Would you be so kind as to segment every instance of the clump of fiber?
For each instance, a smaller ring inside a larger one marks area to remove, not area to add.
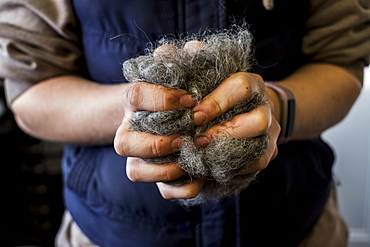
[[[266,103],[267,97],[264,90],[255,94],[249,99],[238,104],[209,123],[202,126],[194,126],[192,109],[163,111],[159,112],[139,111],[133,113],[130,130],[146,132],[159,135],[171,135],[177,133],[182,135],[184,143],[179,153],[163,157],[143,159],[148,162],[160,164],[176,161],[188,174],[188,176],[169,183],[175,185],[181,185],[195,179],[206,179],[207,181],[199,195],[194,199],[180,200],[183,205],[189,206],[196,205],[211,200],[218,200],[228,196],[235,195],[248,186],[256,178],[256,173],[240,176],[239,173],[255,162],[264,152],[268,145],[268,134],[252,138],[239,138],[228,135],[215,138],[207,147],[198,147],[193,141],[211,127],[228,121],[236,115],[250,111],[261,105]],[[242,27],[234,27],[230,29],[218,32],[207,31],[181,39],[175,39],[163,38],[149,50],[147,55],[128,60],[123,65],[123,72],[126,79],[130,82],[148,82],[172,88],[187,90],[198,102],[220,85],[220,83],[234,73],[248,71],[251,61],[250,57],[252,38],[248,30]],[[201,41],[194,43],[199,46],[195,48],[190,45],[194,40]]]

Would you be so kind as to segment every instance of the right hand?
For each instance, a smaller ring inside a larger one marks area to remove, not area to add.
[[[166,87],[143,82],[129,84],[123,96],[124,116],[122,123],[118,129],[115,136],[114,145],[116,151],[119,155],[128,157],[126,167],[127,177],[134,182],[156,182],[163,197],[168,199],[177,198],[191,198],[196,196],[200,191],[205,181],[196,180],[182,186],[171,186],[160,182],[168,182],[176,179],[186,174],[180,167],[178,163],[160,164],[151,164],[144,162],[141,158],[159,157],[171,154],[179,151],[181,146],[182,140],[180,135],[162,136],[130,130],[130,120],[133,113],[140,110],[155,111],[176,110],[194,106],[195,102],[187,92],[183,90],[166,88]]]

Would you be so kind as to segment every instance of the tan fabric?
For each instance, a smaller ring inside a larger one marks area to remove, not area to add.
[[[70,0],[0,0],[0,82],[4,82],[6,89],[7,99],[9,103],[33,84],[51,77],[77,72],[78,68],[76,61],[81,56],[74,28],[76,24],[73,13]],[[370,0],[311,0],[311,16],[307,23],[307,31],[302,48],[303,52],[311,57],[313,62],[324,62],[336,64],[345,68],[362,80],[363,66],[368,63],[370,50],[370,11]],[[266,0],[265,4],[271,5],[274,1]]]
[[[333,182],[331,194],[328,201],[326,205],[323,213],[316,224],[312,230],[301,243],[298,247],[346,247],[348,244],[348,229],[346,224],[341,216],[338,206],[336,192],[336,188]]]
[[[348,230],[346,224],[343,219],[338,208],[337,201],[336,188],[333,182],[331,194],[325,207],[324,211],[312,230],[301,243],[298,247],[346,247],[348,240]],[[63,221],[55,241],[56,247],[96,247],[97,245],[93,244],[82,232],[81,230],[73,220],[69,212],[66,211],[63,218]]]
[[[93,244],[82,232],[80,228],[78,226],[75,221],[73,221],[71,214],[67,211],[65,211],[62,222],[61,226],[55,240],[55,246],[58,247],[95,247],[98,245]]]
[[[4,82],[7,98],[9,102],[35,83],[58,75],[74,73],[78,68],[76,63],[81,54],[79,48],[77,47],[78,41],[74,28],[76,25],[72,9],[69,1],[63,0],[50,0],[46,1],[34,0],[0,0],[0,81]]]
[[[310,0],[310,10],[311,14],[306,24],[307,28],[307,33],[304,38],[302,47],[303,53],[309,55],[312,62],[322,62],[334,64],[343,67],[358,77],[362,82],[363,72],[363,65],[369,64],[370,54],[370,0]]]

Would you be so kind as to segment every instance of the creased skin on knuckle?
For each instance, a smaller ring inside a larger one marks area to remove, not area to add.
[[[133,167],[135,166],[129,165],[127,166],[126,167],[126,173],[128,178],[133,182],[141,182],[140,177],[138,176],[139,174],[136,168]]]
[[[162,182],[167,182],[172,181],[178,179],[178,177],[177,173],[174,169],[173,167],[166,167],[161,170],[161,172],[160,177],[162,178]]]
[[[258,90],[260,90],[264,89],[265,85],[265,83],[263,79],[260,75],[252,73],[250,73],[249,76],[253,76],[254,81],[256,81],[258,85],[259,85]]]
[[[162,97],[161,100],[160,106],[158,109],[170,110],[171,109],[175,106],[173,105],[179,104],[179,97],[177,97],[177,93],[172,90],[165,90],[165,97]]]
[[[257,132],[261,135],[267,132],[269,128],[269,120],[268,116],[262,113],[257,113],[256,116],[255,120],[256,124],[255,124]]]
[[[128,87],[125,93],[126,98],[125,96],[126,102],[128,104],[129,108],[133,110],[137,109],[138,105],[138,101],[139,103],[142,99],[142,93],[141,84],[139,83],[131,83]]]
[[[170,174],[171,174],[170,169],[166,168],[165,168],[163,169],[162,170],[160,176],[161,177],[163,181],[161,182],[165,182],[170,181],[175,179],[176,178],[172,178]]]
[[[126,153],[123,147],[122,142],[123,138],[119,135],[116,135],[114,139],[114,148],[116,153],[121,156],[126,156]]]
[[[211,106],[207,108],[209,109],[203,109],[204,113],[208,116],[212,116],[219,115],[223,112],[225,111],[225,107],[222,106],[218,101],[213,98],[209,98],[208,100],[208,104]]]
[[[191,111],[187,109],[183,110],[149,112],[135,112],[130,129],[161,135],[169,135],[180,133],[183,139],[183,144],[178,154],[163,157],[163,165],[170,160],[179,163],[180,167],[192,178],[206,180],[201,191],[181,191],[182,196],[190,198],[195,196],[195,198],[179,201],[182,205],[189,206],[196,205],[211,200],[218,200],[238,193],[254,181],[257,173],[253,173],[242,176],[238,175],[240,171],[249,167],[265,153],[269,142],[269,135],[265,133],[268,127],[263,123],[267,120],[262,116],[257,121],[262,135],[251,138],[236,138],[231,136],[212,140],[207,147],[199,147],[195,145],[194,141],[211,127],[230,121],[234,116],[248,112],[266,103],[268,99],[261,76],[247,72],[250,67],[250,60],[252,37],[245,26],[233,26],[231,29],[213,33],[208,31],[178,40],[164,38],[158,42],[158,46],[169,44],[177,47],[176,56],[168,57],[159,61],[154,61],[152,53],[129,60],[124,63],[123,70],[126,79],[131,82],[145,81],[164,86],[188,91],[198,103],[202,100],[232,75],[238,76],[239,80],[237,87],[244,87],[248,95],[244,100],[227,110],[214,99],[211,116],[219,115],[210,122],[199,126],[194,126]],[[161,164],[161,156],[166,155],[158,143],[153,143],[151,151],[155,157],[155,164]],[[190,40],[197,40],[203,43],[197,52],[189,52],[182,48]],[[172,193],[163,187],[162,196],[170,198]],[[145,159],[150,162],[154,159]],[[240,72],[244,74],[234,75]],[[169,102],[173,99],[167,98]]]
[[[166,154],[163,149],[163,143],[160,138],[159,140],[158,138],[154,140],[151,145],[151,150],[153,157],[158,157],[165,156]]]

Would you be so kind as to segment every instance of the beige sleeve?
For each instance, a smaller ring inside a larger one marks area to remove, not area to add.
[[[303,41],[303,52],[310,57],[312,62],[322,62],[334,64],[343,67],[355,75],[362,81],[364,66],[369,65],[370,51],[370,0],[311,0],[311,6],[310,7],[311,15],[307,23],[307,33]]]
[[[69,0],[0,0],[0,80],[4,85],[8,103],[10,103],[19,95],[32,85],[45,79],[60,75],[75,73],[78,69],[77,63],[82,54],[78,46],[78,40],[73,30],[76,26],[72,9]]]

